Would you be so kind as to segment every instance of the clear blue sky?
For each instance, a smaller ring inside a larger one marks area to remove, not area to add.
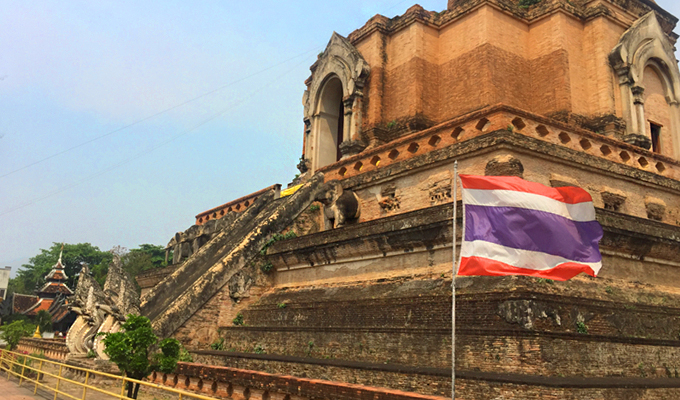
[[[144,243],[165,245],[174,233],[190,227],[197,213],[275,183],[287,184],[294,176],[302,145],[302,95],[309,68],[334,31],[346,35],[377,13],[391,17],[402,13],[414,3],[404,0],[324,2],[316,1],[202,2],[154,1],[47,1],[33,2],[4,0],[0,17],[0,214],[0,266],[10,265],[13,271],[52,242],[90,242],[105,251],[117,245],[132,248]],[[132,126],[17,172],[11,172],[69,148],[136,122]],[[427,10],[441,11],[446,8],[446,0],[420,1]],[[673,0],[657,0],[661,7],[680,16],[680,4]],[[148,117],[218,88],[214,93],[154,117]]]

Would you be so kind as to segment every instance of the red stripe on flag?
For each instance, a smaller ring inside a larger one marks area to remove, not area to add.
[[[481,257],[462,257],[458,275],[467,276],[495,276],[518,275],[532,276],[561,281],[565,281],[570,279],[582,272],[594,277],[595,275],[590,266],[578,263],[571,262],[560,264],[553,268],[545,270],[537,270],[517,267],[498,261]]]
[[[564,203],[573,204],[585,202],[591,202],[592,198],[588,192],[581,188],[575,187],[567,187],[551,188],[538,183],[527,181],[518,177],[498,176],[485,176],[459,175],[463,188],[468,189],[495,190],[507,190],[520,192],[531,193],[544,196]]]

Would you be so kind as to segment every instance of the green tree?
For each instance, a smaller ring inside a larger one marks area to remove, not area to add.
[[[153,332],[150,321],[147,317],[129,314],[127,320],[122,326],[122,331],[106,334],[103,342],[106,347],[104,351],[126,376],[133,379],[142,380],[154,371],[158,371],[169,374],[175,370],[180,354],[180,343],[174,338],[165,339],[159,342],[157,337]],[[136,399],[139,388],[139,384],[128,383],[128,397]]]
[[[167,266],[165,262],[165,249],[161,246],[149,244],[143,244],[136,248],[131,250],[121,257],[123,269],[129,273],[133,277],[137,276],[138,274],[152,269],[161,268]]]
[[[49,249],[41,249],[39,254],[29,259],[29,263],[21,266],[15,278],[11,280],[10,287],[12,292],[27,294],[32,294],[44,284],[44,277],[58,260],[62,244],[58,243],[54,243]],[[101,270],[104,265],[108,270],[108,265],[112,260],[112,253],[101,251],[98,247],[94,246],[89,243],[80,243],[78,244],[64,244],[62,260],[68,280],[66,283],[70,288],[74,288],[83,262],[88,264],[93,271]]]
[[[53,332],[52,325],[52,316],[46,310],[42,310],[37,313],[35,318],[35,322],[39,328],[41,333],[46,332]]]
[[[94,278],[102,285],[105,281],[109,266],[115,254],[121,257],[122,266],[133,278],[140,273],[151,269],[165,267],[165,249],[161,246],[149,244],[143,244],[136,248],[129,251],[125,248],[120,246],[115,247],[110,251],[103,251],[89,243],[80,243],[78,244],[64,244],[62,260],[68,280],[67,284],[70,288],[74,288],[83,263],[88,265]],[[44,277],[57,262],[61,249],[61,243],[55,243],[48,249],[41,249],[39,254],[29,260],[29,264],[24,264],[19,270],[16,277],[9,281],[8,293],[34,294],[44,283]]]
[[[18,320],[13,322],[2,326],[3,330],[0,336],[7,344],[9,350],[14,350],[22,337],[31,336],[35,331],[36,326],[26,321],[22,320]]]

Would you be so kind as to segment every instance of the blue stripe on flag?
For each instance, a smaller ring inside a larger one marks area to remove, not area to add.
[[[492,207],[473,205],[465,205],[466,224],[465,231],[465,241],[481,240],[494,243],[504,246],[518,249],[535,251],[563,257],[578,262],[601,262],[601,256],[598,250],[598,243],[603,235],[602,228],[597,221],[576,222],[567,218],[546,212],[522,208],[508,207]]]

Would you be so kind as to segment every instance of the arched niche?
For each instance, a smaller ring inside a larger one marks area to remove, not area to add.
[[[652,150],[652,122],[646,116],[645,103],[650,96],[645,94],[645,73],[654,73],[662,86],[663,95],[667,108],[660,110],[661,104],[655,104],[655,112],[667,112],[667,126],[662,127],[662,133],[666,138],[662,139],[661,150],[664,155],[680,159],[680,74],[673,50],[673,46],[659,24],[654,12],[650,12],[634,23],[622,36],[618,44],[610,54],[609,61],[618,78],[623,117],[627,124],[624,141]],[[647,78],[647,85],[656,80]]]
[[[651,60],[644,69],[641,78],[642,85],[644,89],[643,99],[644,103],[645,133],[651,140],[651,151],[668,156],[673,156],[673,138],[668,134],[671,123],[671,115],[672,111],[668,100],[670,87],[667,75],[655,60]]]
[[[311,67],[312,75],[306,82],[307,88],[303,97],[305,132],[303,157],[307,160],[301,167],[315,171],[342,158],[361,152],[365,147],[360,138],[361,130],[361,114],[363,106],[363,88],[371,68],[355,47],[345,38],[334,32],[325,50]]]
[[[344,129],[344,115],[342,81],[336,76],[332,74],[326,81],[320,90],[317,108],[318,110],[316,123],[317,141],[316,146],[317,150],[316,155],[318,165],[323,166],[331,164],[341,159],[340,145],[343,141]]]

